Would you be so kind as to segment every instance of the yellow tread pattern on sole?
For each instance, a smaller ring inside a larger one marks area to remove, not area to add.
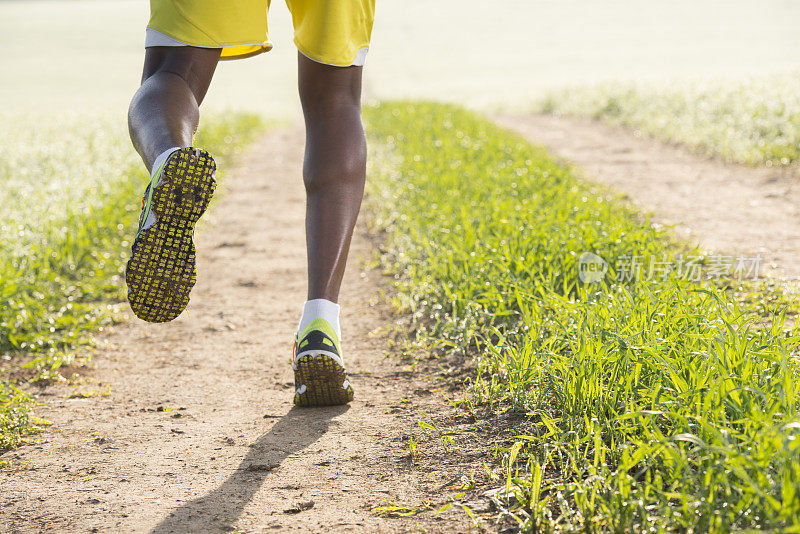
[[[346,372],[334,359],[327,355],[314,355],[302,356],[295,364],[295,386],[306,385],[305,393],[295,393],[294,404],[298,406],[327,406],[348,404],[354,397],[354,390],[349,384],[347,388],[341,387],[348,378]]]
[[[206,151],[188,147],[175,151],[163,169],[160,185],[153,189],[151,207],[157,222],[151,227],[139,233],[132,248],[132,254],[126,268],[126,280],[130,305],[136,316],[148,322],[167,322],[177,317],[188,305],[190,292],[196,281],[196,254],[192,238],[194,226],[209,204],[216,186],[214,176],[216,165],[213,159]]]

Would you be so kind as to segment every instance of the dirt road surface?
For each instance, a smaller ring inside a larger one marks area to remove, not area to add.
[[[41,443],[24,446],[3,456],[18,463],[30,462],[31,470],[0,472],[0,532],[273,532],[300,531],[409,532],[421,525],[429,532],[467,532],[470,523],[463,511],[405,518],[381,518],[369,509],[384,502],[419,503],[442,482],[440,478],[403,460],[409,427],[417,413],[436,411],[443,403],[440,395],[415,395],[430,384],[403,369],[402,363],[385,355],[387,326],[393,320],[379,298],[380,276],[363,268],[361,258],[370,256],[371,248],[361,227],[356,234],[341,299],[344,353],[357,395],[351,406],[316,409],[292,408],[291,340],[305,296],[304,198],[300,170],[303,148],[301,129],[268,132],[244,158],[242,165],[222,180],[220,201],[208,214],[196,237],[199,277],[187,312],[168,325],[149,325],[131,317],[102,338],[107,345],[96,353],[90,369],[80,371],[92,381],[81,389],[108,390],[108,395],[73,399],[74,385],[47,388],[36,414],[55,423]]]

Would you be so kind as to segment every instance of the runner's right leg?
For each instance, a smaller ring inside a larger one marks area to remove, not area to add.
[[[186,308],[191,290],[196,281],[195,249],[192,240],[194,225],[207,207],[216,185],[214,178],[215,164],[208,152],[190,147],[199,122],[199,106],[207,91],[220,55],[220,49],[185,47],[147,47],[142,84],[134,96],[129,109],[129,129],[132,141],[152,176],[144,195],[139,225],[126,271],[130,307],[139,318],[152,322],[165,322],[174,319]]]
[[[294,403],[301,406],[311,406],[345,404],[353,400],[354,392],[345,371],[340,340],[338,296],[354,227],[360,207],[365,183],[367,149],[361,118],[361,66],[332,66],[317,62],[298,52],[299,91],[306,124],[306,146],[303,170],[303,177],[307,195],[306,223],[308,266],[308,299],[303,308],[303,313],[294,344],[293,359],[296,391]]]

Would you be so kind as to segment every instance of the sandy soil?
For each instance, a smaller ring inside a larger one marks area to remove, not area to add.
[[[441,394],[428,394],[431,383],[404,370],[402,362],[386,356],[386,333],[393,320],[378,295],[383,282],[359,260],[372,254],[363,227],[357,232],[341,299],[345,356],[357,396],[351,406],[304,410],[292,407],[291,338],[305,294],[304,197],[300,176],[303,141],[300,129],[269,132],[222,185],[220,198],[197,237],[199,279],[187,313],[167,325],[149,325],[131,317],[105,337],[106,346],[97,352],[87,373],[98,391],[109,385],[109,395],[70,399],[74,386],[55,386],[42,391],[39,415],[55,423],[42,442],[5,453],[4,458],[33,464],[30,470],[0,472],[0,532],[249,532],[316,531],[408,532],[422,526],[430,532],[467,532],[470,522],[461,510],[406,518],[380,518],[369,509],[386,501],[416,504],[431,499],[454,475],[445,468],[432,474],[429,467],[404,460],[411,421],[443,409]]]
[[[605,184],[626,195],[637,206],[653,213],[653,222],[674,226],[675,234],[715,253],[747,258],[761,257],[761,273],[795,280],[800,278],[800,176],[786,170],[748,167],[723,163],[715,159],[695,155],[685,148],[642,137],[640,133],[628,129],[609,127],[593,120],[543,115],[494,117],[498,124],[517,131],[534,143],[544,145],[553,153],[582,167],[585,179]]]

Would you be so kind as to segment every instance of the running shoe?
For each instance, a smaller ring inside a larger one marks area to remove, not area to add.
[[[325,319],[316,318],[302,332],[297,334],[293,348],[293,358],[292,362],[295,378],[295,389],[294,404],[298,406],[325,406],[346,404],[353,400],[354,392],[345,370],[338,337],[334,329]]]
[[[214,160],[206,151],[191,147],[186,147],[173,152],[153,175],[144,195],[138,229],[132,247],[132,253],[126,268],[126,281],[128,288],[128,298],[131,308],[137,317],[148,322],[167,322],[177,317],[188,305],[190,292],[196,281],[196,256],[193,238],[194,226],[207,207],[213,194],[216,184],[214,177],[216,166]]]

